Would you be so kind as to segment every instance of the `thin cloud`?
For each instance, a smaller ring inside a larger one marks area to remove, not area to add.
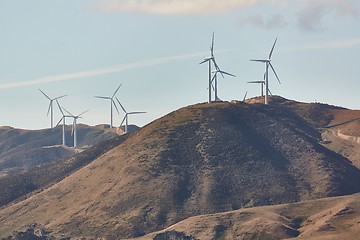
[[[186,59],[189,59],[202,56],[207,53],[201,52],[203,53],[197,53],[184,55],[180,55],[161,58],[157,58],[136,62],[114,66],[92,70],[78,72],[58,75],[47,76],[32,80],[19,82],[14,82],[4,83],[0,84],[0,89],[6,89],[22,87],[27,86],[40,84],[57,82],[66,81],[74,79],[79,79],[89,77],[91,77],[113,73],[120,72],[127,70],[134,69],[163,64],[168,62]]]
[[[325,18],[332,15],[339,19],[340,18],[357,16],[359,12],[359,7],[354,1],[348,0],[329,0],[325,1],[321,0],[302,0],[305,4],[304,9],[300,11],[297,15],[297,25],[300,30],[305,31],[317,31],[322,30],[325,28],[324,24]]]
[[[269,30],[282,28],[286,26],[288,24],[283,16],[279,14],[274,14],[271,18],[267,19],[260,15],[252,15],[245,18],[241,18],[238,25],[243,26],[249,25],[254,26],[260,28],[269,29]]]
[[[157,14],[206,14],[217,14],[236,9],[239,9],[249,7],[265,0],[224,0],[220,1],[204,0],[98,0],[94,5],[88,6],[91,8],[106,11],[129,12],[143,12]]]
[[[282,51],[291,52],[299,51],[316,50],[336,49],[343,48],[356,47],[360,47],[360,38],[353,38],[349,39],[344,39],[330,42],[318,44],[312,44],[296,47],[283,48]]]

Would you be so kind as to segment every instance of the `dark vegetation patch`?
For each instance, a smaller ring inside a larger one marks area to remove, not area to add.
[[[4,240],[70,240],[70,237],[67,237],[63,236],[59,238],[56,237],[52,235],[51,231],[48,230],[42,226],[35,223],[33,224],[28,225],[24,231],[14,231],[12,235],[1,239]],[[86,240],[86,238],[81,238],[82,240]]]
[[[174,230],[170,230],[172,231],[167,231],[163,233],[158,234],[152,239],[155,240],[196,240],[196,238],[192,236],[188,236],[184,233],[182,232],[178,232]]]

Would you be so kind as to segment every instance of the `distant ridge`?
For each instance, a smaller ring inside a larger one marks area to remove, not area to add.
[[[51,129],[33,130],[17,129],[10,127],[0,127],[0,176],[6,173],[14,172],[48,162],[61,158],[69,157],[75,154],[78,150],[66,147],[62,147],[62,133],[61,126]],[[82,124],[78,124],[78,145],[83,148],[91,146],[100,142],[118,136],[115,132],[106,131],[96,127],[92,127]],[[73,146],[73,140],[71,134],[71,126],[66,126],[66,140],[67,146]]]

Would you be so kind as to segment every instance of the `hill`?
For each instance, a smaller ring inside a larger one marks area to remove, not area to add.
[[[255,103],[223,102],[208,104],[198,104],[177,110],[151,123],[130,136],[123,142],[64,179],[41,192],[33,195],[25,200],[9,206],[0,211],[0,236],[4,236],[35,222],[45,226],[55,232],[74,237],[79,236],[104,237],[111,239],[140,236],[169,226],[192,216],[236,210],[241,208],[295,202],[360,192],[360,187],[357,183],[360,179],[360,170],[353,165],[349,159],[323,146],[322,131],[334,118],[332,111],[342,110],[328,105],[299,103],[274,96],[270,107]]]
[[[200,240],[217,239],[243,239],[247,240],[251,239],[274,240],[281,239],[308,240],[321,240],[330,239],[334,240],[353,239],[358,239],[360,232],[360,194],[350,195],[351,196],[328,198],[297,203],[260,207],[242,209],[228,212],[195,216],[182,221],[161,231],[149,234],[132,240],[151,240],[156,236],[164,232],[168,232],[172,231],[183,232],[187,235],[191,235]]]
[[[60,126],[52,129],[36,130],[29,130],[17,129],[9,127],[0,127],[0,178],[9,174],[15,173],[27,168],[37,166],[37,165],[53,161],[57,159],[70,157],[80,150],[65,146],[62,145],[62,127]],[[77,133],[78,137],[78,146],[81,148],[89,147],[103,141],[117,136],[117,134],[104,129],[79,124]],[[73,139],[71,135],[71,126],[66,126],[66,142],[68,146],[73,146]]]

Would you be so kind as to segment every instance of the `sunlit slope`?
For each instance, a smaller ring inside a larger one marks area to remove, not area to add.
[[[279,239],[310,240],[322,240],[331,239],[335,240],[354,239],[358,239],[360,232],[360,194],[350,195],[350,196],[320,199],[297,203],[241,209],[233,211],[192,217],[182,221],[166,229],[141,237],[135,239],[138,240],[151,240],[158,234],[165,231],[175,230],[195,237],[200,240],[219,239],[229,240],[232,239],[268,239],[275,240]]]

